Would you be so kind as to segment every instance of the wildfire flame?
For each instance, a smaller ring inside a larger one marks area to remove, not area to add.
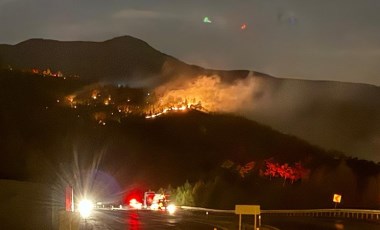
[[[156,103],[152,107],[146,118],[154,118],[170,111],[184,111],[188,109],[194,109],[209,112],[226,112],[237,111],[246,105],[246,104],[251,102],[252,94],[253,94],[252,87],[254,85],[253,78],[249,78],[237,81],[233,84],[225,84],[218,75],[213,76],[200,76],[194,79],[178,83],[179,82],[169,83],[161,86],[154,91],[156,95],[160,96]]]
[[[260,94],[260,81],[251,74],[243,79],[239,78],[232,82],[227,83],[222,81],[220,76],[216,75],[210,76],[203,75],[191,78],[181,78],[162,85],[157,88],[152,92],[145,93],[140,99],[138,95],[133,104],[128,91],[121,96],[116,94],[112,94],[108,88],[103,90],[97,85],[88,86],[81,91],[66,97],[67,104],[74,108],[78,106],[95,106],[102,104],[118,111],[122,117],[132,114],[144,115],[147,119],[154,118],[173,112],[184,112],[192,110],[196,110],[206,112],[226,112],[239,113],[242,111],[248,111],[253,109],[253,98]],[[114,115],[112,110],[110,114]]]

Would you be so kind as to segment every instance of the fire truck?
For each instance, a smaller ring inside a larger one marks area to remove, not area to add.
[[[138,202],[136,199],[131,199],[130,202],[130,207],[133,208],[137,209],[158,210],[167,211],[172,214],[176,211],[176,207],[173,203],[169,203],[169,195],[166,194],[156,193],[152,191],[148,191],[144,193],[143,199],[143,203]]]
[[[167,207],[169,203],[169,198],[168,200],[169,195],[162,194],[153,192],[151,191],[149,191],[144,193],[143,202],[143,207],[147,209],[156,210],[166,210]]]

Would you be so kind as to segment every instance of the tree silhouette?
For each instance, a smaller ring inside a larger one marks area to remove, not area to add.
[[[184,185],[177,187],[177,188],[174,195],[175,199],[177,205],[182,205],[193,206],[194,204],[193,188],[189,181],[186,181]]]

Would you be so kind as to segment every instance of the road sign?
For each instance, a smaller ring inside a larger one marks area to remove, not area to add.
[[[341,203],[341,198],[343,197],[339,194],[334,194],[333,198],[333,202],[337,203]]]
[[[334,205],[335,203],[334,207],[336,210],[337,204],[341,202],[342,195],[338,194],[334,194],[333,199]]]
[[[259,215],[260,213],[260,206],[258,205],[235,205],[235,214],[250,215]]]
[[[260,206],[258,205],[235,205],[235,214],[238,214],[239,216],[239,230],[241,229],[241,215],[254,215],[254,229],[256,230],[257,215],[260,215]]]

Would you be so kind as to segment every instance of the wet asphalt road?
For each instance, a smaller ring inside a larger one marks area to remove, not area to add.
[[[168,229],[191,230],[195,229],[204,230],[238,229],[238,217],[233,214],[215,214],[205,215],[205,213],[197,213],[186,211],[178,211],[173,215],[160,211],[138,210],[119,210],[115,211],[105,210],[97,211],[87,220],[81,222],[80,230],[85,230],[111,229],[120,230],[155,230]],[[380,223],[369,222],[354,220],[326,218],[300,217],[268,217],[262,216],[262,230],[352,230],[380,230]],[[244,216],[242,221],[246,223],[243,229],[253,229],[253,219],[249,216]]]
[[[174,214],[169,214],[166,212],[160,211],[138,210],[129,210],[107,211],[101,210],[103,211],[95,211],[91,217],[85,221],[81,221],[80,230],[98,230],[102,229],[129,230],[151,230],[172,229],[189,230],[187,229],[212,230],[215,228],[220,229],[229,229],[227,228],[222,228],[219,226],[208,223],[207,218],[198,218],[192,215],[189,215],[182,211],[177,212]]]
[[[283,230],[299,230],[297,229],[304,230],[380,230],[380,223],[361,221],[362,220],[339,219],[330,218],[296,217],[266,217],[268,218],[263,217],[262,221],[266,224],[277,228]]]

